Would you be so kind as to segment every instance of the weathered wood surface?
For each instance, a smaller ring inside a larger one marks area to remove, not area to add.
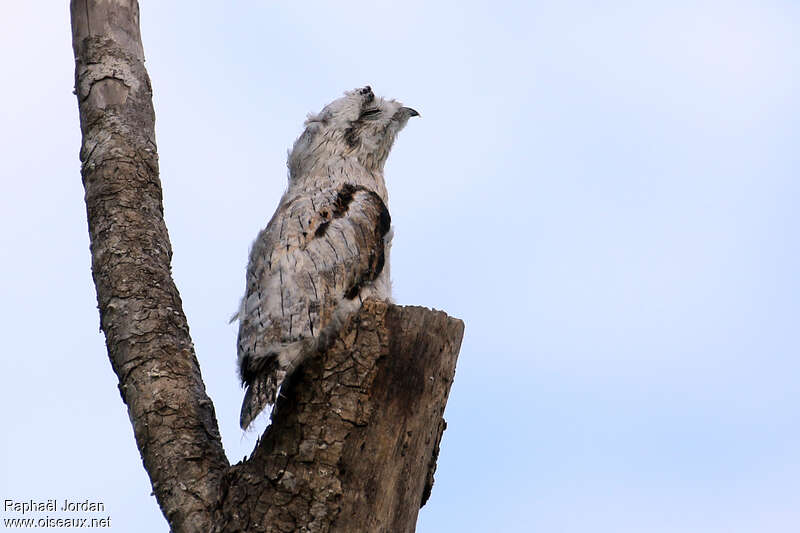
[[[216,531],[249,531],[414,532],[418,510],[428,495],[444,424],[443,413],[452,381],[463,332],[463,323],[442,313],[418,307],[403,307],[367,300],[359,314],[349,322],[327,353],[309,361],[294,375],[279,400],[270,425],[250,459],[231,468],[224,478]]]
[[[111,364],[119,379],[119,390],[128,410],[137,443],[159,504],[174,531],[189,531],[210,521],[210,503],[216,500],[221,474],[229,466],[223,450],[213,406],[206,394],[177,287],[171,278],[170,263],[172,251],[164,219],[155,140],[151,85],[145,69],[139,27],[138,3],[134,0],[72,0],[71,5],[73,46],[76,62],[75,88],[78,99],[82,139],[80,154],[91,245],[92,268],[101,320]]]

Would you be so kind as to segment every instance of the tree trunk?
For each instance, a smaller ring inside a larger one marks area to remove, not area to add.
[[[445,425],[442,417],[463,333],[463,323],[440,312],[368,301],[342,331],[328,352],[307,362],[284,387],[270,425],[249,459],[231,468],[224,454],[212,403],[206,394],[180,298],[170,273],[171,248],[164,220],[155,140],[152,95],[141,44],[138,3],[134,0],[71,0],[71,8],[76,84],[82,134],[81,159],[91,246],[93,274],[108,352],[133,427],[136,441],[159,504],[173,532],[242,531],[413,531],[418,510],[430,493],[438,447]]]
[[[439,442],[445,426],[442,416],[455,370],[455,364],[463,332],[463,323],[444,314],[417,307],[402,307],[368,299],[357,316],[350,321],[324,356],[306,362],[287,384],[273,414],[272,421],[250,458],[228,470],[223,481],[216,532],[267,532],[317,531],[336,532],[414,532],[418,510],[430,494]]]

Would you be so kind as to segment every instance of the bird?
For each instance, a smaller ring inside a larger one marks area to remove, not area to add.
[[[306,359],[329,348],[336,334],[367,297],[391,301],[391,286],[388,261],[393,233],[383,168],[397,135],[418,112],[395,100],[376,97],[369,85],[346,92],[317,113],[308,115],[302,132],[288,154],[288,185],[273,216],[257,236],[250,250],[247,268],[245,293],[231,322],[238,320],[237,360],[240,381],[245,390],[240,416],[240,427],[245,430],[267,406],[274,404],[281,385]]]

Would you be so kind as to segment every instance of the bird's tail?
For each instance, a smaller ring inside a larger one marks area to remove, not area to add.
[[[241,361],[240,368],[241,379],[247,388],[240,413],[240,427],[245,430],[264,408],[275,403],[278,392],[285,379],[310,356],[315,353],[327,351],[335,338],[346,322],[361,306],[359,299],[347,300],[341,302],[334,311],[328,323],[315,337],[309,337],[291,343],[277,344],[265,351],[265,355],[257,357],[245,355]]]
[[[242,381],[247,387],[240,414],[240,427],[245,430],[261,411],[268,405],[275,403],[278,390],[284,380],[313,352],[312,339],[304,339],[296,342],[276,346],[274,350],[268,350],[267,355],[257,358],[245,357],[242,362],[241,373]]]

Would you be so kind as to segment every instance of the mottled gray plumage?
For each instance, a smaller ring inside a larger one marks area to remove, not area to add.
[[[239,423],[243,429],[268,405],[274,403],[279,386],[307,357],[324,349],[350,314],[359,309],[362,300],[367,297],[390,298],[388,255],[391,236],[387,194],[383,176],[383,167],[396,135],[417,112],[394,101],[375,97],[369,86],[348,92],[305,121],[305,130],[295,143],[289,155],[289,186],[267,227],[260,232],[250,251],[245,295],[235,318],[239,319],[238,355],[239,373],[246,391]]]

